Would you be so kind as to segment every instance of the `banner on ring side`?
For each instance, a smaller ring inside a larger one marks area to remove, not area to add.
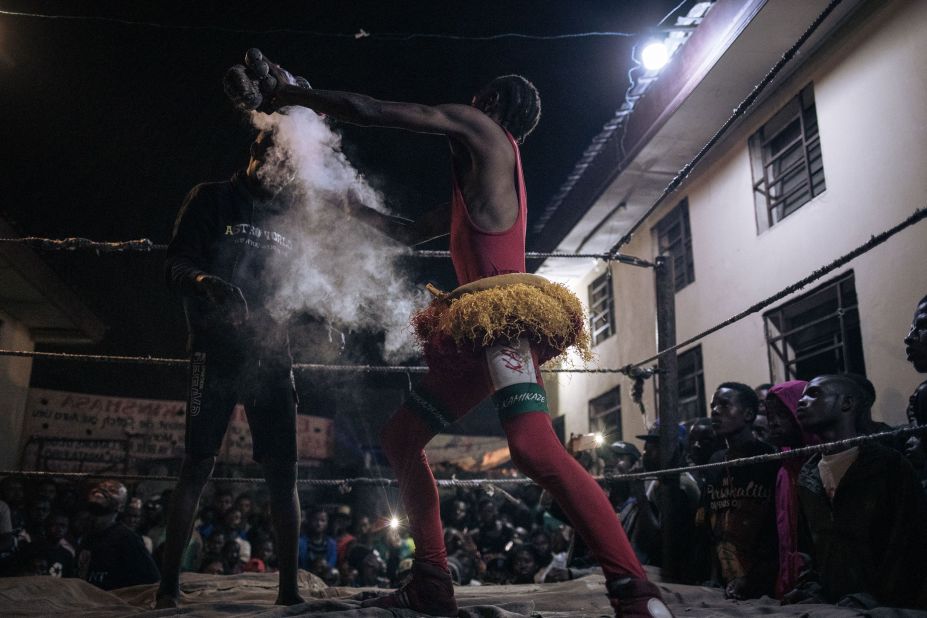
[[[182,457],[184,451],[185,403],[181,401],[126,398],[41,389],[29,389],[20,452],[23,469],[61,471],[89,471],[138,472],[138,465]],[[300,460],[330,459],[333,455],[334,428],[332,419],[303,415],[297,415],[297,431]],[[220,462],[235,464],[251,464],[252,446],[251,437],[243,407],[236,406],[219,455]]]
[[[474,472],[489,470],[508,463],[511,459],[507,441],[505,437],[492,436],[474,436],[447,434],[439,434],[430,441],[425,450],[429,463],[433,466],[444,464],[463,471]]]

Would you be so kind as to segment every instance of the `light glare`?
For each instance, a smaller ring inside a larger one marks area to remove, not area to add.
[[[659,41],[651,41],[645,45],[641,53],[641,60],[645,68],[650,71],[655,71],[664,67],[667,63],[669,59],[668,51],[665,45]]]
[[[391,517],[389,521],[389,527],[394,530],[399,528],[399,521],[397,517]]]
[[[601,446],[603,445],[605,441],[605,436],[601,433],[595,433],[594,436],[594,441],[596,446]]]

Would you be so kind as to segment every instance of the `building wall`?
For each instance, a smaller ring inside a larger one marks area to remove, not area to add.
[[[842,28],[726,139],[623,251],[647,257],[656,254],[649,229],[681,199],[688,195],[696,281],[676,294],[677,340],[682,340],[725,319],[790,284],[904,219],[927,200],[927,74],[916,69],[927,57],[927,2],[907,1],[871,3]],[[892,424],[904,423],[907,398],[919,379],[905,359],[903,341],[916,301],[927,292],[927,223],[921,222],[804,290],[854,270],[867,375],[879,391],[873,416]],[[763,234],[757,234],[747,138],[809,82],[813,82],[827,190]],[[648,357],[655,351],[654,289],[651,272],[615,264],[617,334],[598,346],[599,367],[616,367]],[[707,396],[723,380],[735,380],[754,385],[771,379],[761,314],[756,314],[701,341]],[[560,412],[568,414],[567,432],[586,430],[586,402],[618,382],[622,384],[624,435],[631,436],[643,427],[630,397],[630,380],[619,376],[581,376],[558,380]],[[582,299],[596,272],[572,284]],[[647,383],[649,421],[653,419],[653,384]]]
[[[0,470],[18,468],[19,448],[32,365],[32,358],[0,357]],[[7,315],[0,313],[0,348],[7,349],[33,351],[34,345],[28,330],[21,324],[10,319]]]
[[[652,354],[655,346],[655,318],[653,272],[649,269],[620,265],[612,265],[612,274],[615,287],[615,314],[616,328],[614,334],[594,348],[596,356],[592,366],[607,368],[619,367]],[[588,431],[588,401],[619,385],[621,389],[623,439],[631,439],[647,429],[637,406],[631,399],[632,381],[619,374],[567,374],[545,375],[548,390],[556,390],[556,404],[552,409],[558,414],[565,414],[565,433],[568,438],[571,433],[584,433]],[[606,264],[600,263],[581,279],[568,283],[583,302],[588,312],[588,285],[605,272]],[[644,399],[649,421],[653,422],[655,400],[653,394],[652,381],[647,382]],[[626,252],[635,255],[650,255],[639,251],[637,239],[631,243]]]

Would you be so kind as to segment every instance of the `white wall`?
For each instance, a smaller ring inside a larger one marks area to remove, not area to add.
[[[666,206],[648,220],[650,228],[681,199],[688,195],[696,280],[677,294],[677,340],[682,340],[725,319],[804,276],[892,226],[927,203],[927,74],[921,68],[927,59],[927,1],[901,0],[873,4],[843,29],[739,126]],[[854,270],[867,375],[880,394],[873,415],[892,424],[904,423],[907,395],[920,380],[905,359],[902,342],[916,301],[927,292],[927,222],[921,222],[817,283],[823,283],[850,269]],[[809,82],[813,81],[827,190],[768,231],[757,235],[747,138]],[[617,264],[614,268],[618,333],[598,347],[599,366],[616,367],[648,357],[655,351],[654,287],[651,272]],[[758,313],[701,341],[707,392],[726,379],[754,385],[769,380],[769,364],[761,317]],[[641,419],[630,399],[630,380],[618,376],[578,376],[558,379],[560,412],[568,414],[566,432],[586,430],[587,401],[621,382],[625,438],[641,430]],[[629,255],[654,256],[650,233],[643,230],[624,250]],[[597,272],[575,283],[576,292],[585,300],[586,288]],[[653,413],[652,383],[646,390],[650,420]]]
[[[13,469],[18,467],[18,452],[33,359],[4,356],[0,358],[0,469]],[[0,313],[0,348],[31,351],[35,348],[27,328],[21,324]]]
[[[616,265],[611,268],[617,293],[615,299],[616,333],[594,348],[596,357],[592,366],[616,368],[650,355],[655,347],[655,326],[653,272],[649,269],[628,266]],[[565,433],[568,438],[571,433],[584,433],[588,431],[588,401],[617,386],[621,385],[623,439],[633,440],[633,436],[645,432],[646,426],[637,406],[631,399],[632,380],[618,374],[546,374],[547,389],[558,392],[554,412],[565,415]],[[569,283],[588,311],[588,285],[605,271],[605,263],[600,263],[580,280]],[[645,390],[645,402],[649,422],[653,422],[655,410],[652,381],[648,381]],[[649,255],[649,253],[638,253],[635,240],[626,252],[635,255]]]

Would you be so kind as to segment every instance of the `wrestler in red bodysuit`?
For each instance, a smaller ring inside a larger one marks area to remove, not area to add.
[[[387,424],[382,435],[383,447],[397,477],[416,550],[412,581],[390,595],[367,601],[363,605],[390,608],[408,607],[432,615],[457,616],[444,543],[437,488],[424,453],[424,445],[488,396],[494,398],[516,467],[552,494],[597,558],[606,576],[608,594],[617,616],[671,617],[656,587],[648,581],[602,489],[561,444],[553,429],[538,365],[574,346],[588,354],[588,341],[580,302],[564,287],[525,273],[526,198],[518,143],[534,128],[541,112],[536,89],[521,76],[498,77],[475,95],[472,105],[425,105],[379,101],[360,94],[316,90],[286,85],[273,88],[259,76],[268,72],[250,67],[234,67],[226,84],[228,94],[243,106],[270,112],[286,105],[301,105],[349,123],[397,128],[448,136],[454,168],[454,187],[451,206],[427,214],[407,228],[368,209],[354,208],[353,214],[411,245],[448,233],[455,270],[462,287],[438,299],[412,319],[430,370]]]

